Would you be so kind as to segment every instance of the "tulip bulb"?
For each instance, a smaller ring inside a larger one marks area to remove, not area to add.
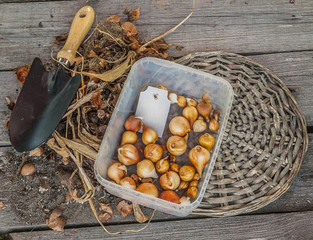
[[[202,97],[202,101],[206,103],[210,103],[210,98],[208,92],[205,92]]]
[[[160,145],[156,144],[150,144],[146,146],[144,150],[144,154],[145,158],[150,160],[154,162],[156,162],[161,159],[161,158],[163,154],[163,149]]]
[[[137,140],[137,134],[135,132],[131,131],[125,131],[122,136],[121,142],[121,146],[128,143],[131,144],[135,144]]]
[[[183,96],[178,96],[177,99],[177,105],[182,108],[186,107],[187,103],[187,101],[185,97]]]
[[[163,192],[162,192],[159,197],[160,198],[164,200],[179,204],[180,204],[180,200],[179,196],[173,191],[171,190],[167,190]]]
[[[173,171],[178,173],[180,168],[180,167],[177,163],[173,163],[170,165],[170,169]]]
[[[178,103],[177,96],[175,93],[169,93],[168,96],[169,101],[170,100],[172,104],[177,103]]]
[[[157,173],[158,171],[161,175],[162,174],[168,171],[169,169],[169,161],[167,159],[168,157],[165,158],[160,160],[156,163],[156,167]]]
[[[187,165],[185,165],[180,168],[179,173],[181,180],[185,181],[187,182],[192,180],[194,176],[196,170],[195,167]]]
[[[180,178],[178,174],[176,172],[172,171],[168,171],[160,177],[160,184],[163,189],[168,190],[173,190],[177,189],[180,183]]]
[[[185,117],[180,116],[176,116],[170,121],[169,125],[169,129],[172,134],[178,136],[183,136],[187,133],[191,131],[190,125],[188,121]]]
[[[183,190],[188,188],[188,182],[182,181],[181,180],[180,184],[177,189],[179,190]]]
[[[216,109],[214,109],[212,115],[215,120],[218,121],[218,120],[220,116],[220,110]]]
[[[158,138],[157,132],[152,129],[148,127],[144,124],[143,123],[143,127],[142,140],[145,145],[151,144],[156,142]]]
[[[139,185],[136,189],[136,191],[138,191],[145,194],[152,196],[157,198],[159,194],[158,191],[158,190],[154,184],[150,183],[143,183]]]
[[[139,131],[142,125],[142,123],[141,118],[134,116],[136,115],[132,115],[128,117],[124,124],[124,126],[126,130],[135,132]]]
[[[189,98],[186,98],[187,102],[187,106],[192,106],[196,107],[197,106],[197,102],[193,99]]]
[[[120,180],[120,185],[129,189],[135,190],[136,188],[136,184],[134,180],[130,177],[126,177]]]
[[[126,176],[127,172],[127,170],[126,166],[119,162],[112,164],[108,169],[107,174],[109,178],[113,180],[117,183],[119,184],[121,180],[122,179]]]
[[[209,131],[210,130],[214,132],[217,132],[219,128],[219,124],[218,124],[217,120],[212,117],[210,117],[209,127]]]
[[[187,196],[188,197],[192,199],[194,199],[196,196],[198,191],[197,187],[189,187],[187,190],[186,194]]]
[[[211,112],[212,108],[211,104],[209,103],[207,103],[203,101],[201,102],[197,105],[197,109],[199,113],[200,114],[207,120],[209,120],[209,116]]]
[[[181,205],[187,205],[191,204],[190,199],[189,197],[183,196],[180,198]]]
[[[210,158],[210,152],[206,149],[203,147],[199,145],[197,145],[197,146],[191,149],[189,153],[189,159],[193,165],[194,165],[198,172],[201,179],[203,169],[209,160]]]
[[[212,151],[211,150],[213,147],[215,143],[215,139],[214,138],[211,134],[207,133],[206,133],[201,136],[200,136],[199,140],[199,144],[203,147],[207,149],[208,151]]]
[[[177,156],[181,155],[185,152],[187,148],[187,144],[184,138],[179,136],[172,136],[168,139],[167,144],[167,148],[169,152],[173,155]]]
[[[196,120],[197,120],[198,116],[198,112],[196,108],[192,106],[188,106],[184,108],[182,114],[182,115],[189,121],[191,128]]]
[[[203,132],[207,129],[207,125],[205,121],[199,119],[195,121],[193,125],[193,131],[196,132]]]
[[[155,169],[153,162],[147,159],[145,159],[141,161],[137,164],[137,175],[142,178],[158,178],[158,176]]]
[[[139,154],[138,151],[134,145],[130,144],[126,144],[118,148],[118,160],[122,163],[126,165],[131,165],[139,162],[140,160]]]

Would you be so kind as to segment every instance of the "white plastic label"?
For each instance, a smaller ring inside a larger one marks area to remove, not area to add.
[[[167,119],[171,103],[168,98],[168,91],[153,87],[149,86],[146,90],[140,93],[140,95],[135,115],[143,118],[143,123],[156,131],[159,137],[162,137]],[[142,132],[142,129],[139,131]]]

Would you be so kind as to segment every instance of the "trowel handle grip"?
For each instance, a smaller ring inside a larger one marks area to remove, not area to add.
[[[70,64],[72,64],[74,59],[76,56],[76,52],[80,45],[83,40],[89,31],[91,27],[93,24],[95,15],[94,10],[92,7],[88,6],[84,6],[77,12],[73,20],[69,33],[68,37],[64,46],[58,53],[57,55],[57,59],[62,58],[66,59],[68,60]]]

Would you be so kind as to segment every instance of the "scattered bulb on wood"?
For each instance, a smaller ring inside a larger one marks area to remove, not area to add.
[[[126,166],[121,163],[113,163],[108,169],[107,173],[109,178],[113,180],[117,183],[119,184],[121,180],[122,179],[126,176],[127,172],[127,170]]]
[[[184,117],[182,116],[176,116],[170,121],[169,125],[169,129],[172,134],[178,136],[185,136],[185,134],[191,131],[190,125],[188,120]]]
[[[145,145],[151,144],[156,142],[158,138],[157,132],[154,130],[148,127],[144,124],[143,123],[143,127],[142,140]]]
[[[162,174],[168,171],[169,169],[169,162],[167,158],[169,157],[166,157],[166,158],[160,160],[156,163],[156,167],[157,173],[158,171],[161,175]]]
[[[121,141],[121,146],[128,143],[129,144],[135,144],[137,140],[137,136],[136,132],[130,131],[125,131],[122,136]]]
[[[176,172],[172,171],[168,171],[159,178],[161,187],[165,190],[173,190],[177,189],[180,183],[180,178],[178,174]]]
[[[183,96],[178,96],[177,99],[177,105],[182,108],[186,107],[187,103],[187,101],[185,97]]]
[[[187,182],[192,180],[194,176],[196,170],[195,167],[189,165],[185,165],[180,168],[179,173],[181,180],[186,181],[187,181]]]
[[[150,183],[143,183],[139,185],[139,186],[135,189],[140,192],[157,198],[159,194],[158,191],[158,190],[154,184]]]
[[[139,162],[140,160],[139,154],[137,149],[134,145],[130,144],[126,144],[118,148],[118,160],[122,163],[126,165],[131,165]]]
[[[177,163],[173,163],[170,165],[170,169],[173,171],[178,173],[180,168],[180,167]]]
[[[177,189],[179,190],[183,190],[188,188],[188,182],[182,181],[181,180],[180,184]]]
[[[197,106],[197,102],[193,99],[189,98],[186,98],[187,102],[187,106],[192,106],[196,107]]]
[[[197,187],[198,185],[198,180],[194,180],[190,182],[189,186],[192,187]]]
[[[172,136],[168,139],[167,144],[167,148],[170,153],[176,156],[182,155],[186,150],[187,149],[187,145],[186,141],[183,137],[177,136]]]
[[[161,159],[161,158],[163,154],[163,149],[160,145],[153,143],[154,144],[149,144],[145,147],[144,152],[144,154],[145,158],[150,160],[154,162],[156,162]]]
[[[128,117],[124,124],[124,126],[126,130],[135,132],[139,131],[142,125],[142,121],[141,118],[134,116],[136,115],[132,115]]]
[[[205,148],[210,152],[213,147],[215,143],[215,139],[214,138],[211,134],[207,133],[206,133],[202,135],[201,135],[199,139],[199,144]]]
[[[198,117],[198,113],[197,109],[193,106],[188,106],[184,108],[182,112],[182,115],[189,121],[190,127],[193,127],[194,122],[196,121]]]
[[[210,130],[214,132],[217,132],[219,128],[219,124],[218,124],[217,120],[212,117],[210,117],[209,127],[209,131]]]
[[[169,93],[168,96],[169,101],[170,100],[172,104],[177,103],[178,103],[177,96],[177,94],[173,93]]]
[[[220,110],[216,109],[214,109],[212,115],[215,120],[218,121],[220,116]]]
[[[24,176],[28,176],[32,175],[35,171],[35,167],[34,167],[33,163],[27,163],[24,165],[23,166],[21,170],[21,175]]]
[[[131,189],[135,190],[136,188],[136,184],[134,180],[130,177],[126,177],[120,180],[120,185],[129,189]]]
[[[172,203],[180,204],[180,199],[178,195],[174,191],[170,190],[165,190],[167,191],[163,191],[160,195],[159,198],[160,198],[167,201],[174,202]]]
[[[183,196],[180,198],[181,205],[187,205],[191,204],[190,199],[189,197]]]
[[[189,159],[193,165],[194,165],[198,172],[201,179],[203,169],[209,160],[210,158],[210,154],[208,150],[203,147],[199,145],[197,145],[197,146],[191,149],[189,153]]]
[[[207,129],[207,125],[205,121],[199,119],[195,121],[193,125],[193,131],[196,132],[203,132]]]
[[[164,86],[160,84],[155,87],[161,89],[168,91],[168,89]]]
[[[158,178],[158,176],[155,169],[154,165],[152,161],[147,159],[145,159],[137,163],[137,175],[142,178]]]

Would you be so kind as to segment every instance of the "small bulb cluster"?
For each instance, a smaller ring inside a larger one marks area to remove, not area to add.
[[[124,124],[126,131],[122,134],[120,147],[117,150],[117,155],[119,162],[114,163],[108,168],[107,175],[114,182],[126,188],[138,191],[148,195],[179,204],[186,205],[191,203],[190,201],[195,198],[198,192],[198,182],[202,175],[204,167],[210,161],[210,152],[215,143],[215,139],[211,134],[207,133],[202,134],[199,139],[199,144],[190,149],[188,156],[190,163],[182,166],[177,163],[177,157],[182,155],[187,151],[188,145],[188,137],[192,132],[201,133],[208,129],[212,132],[218,131],[218,123],[220,111],[215,108],[212,112],[212,107],[208,93],[206,91],[203,95],[200,103],[193,99],[182,96],[178,96],[174,93],[169,93],[168,97],[172,103],[183,109],[182,116],[176,116],[172,118],[169,124],[169,130],[172,135],[167,139],[166,146],[157,143],[158,137],[156,131],[144,124],[141,118],[133,115],[128,117]],[[137,133],[141,128],[143,131],[141,137],[142,142],[145,146],[143,151],[136,147],[138,139]],[[136,165],[136,172],[127,177],[127,166]],[[160,84],[158,87],[164,89]],[[181,196],[178,195],[179,190]]]

